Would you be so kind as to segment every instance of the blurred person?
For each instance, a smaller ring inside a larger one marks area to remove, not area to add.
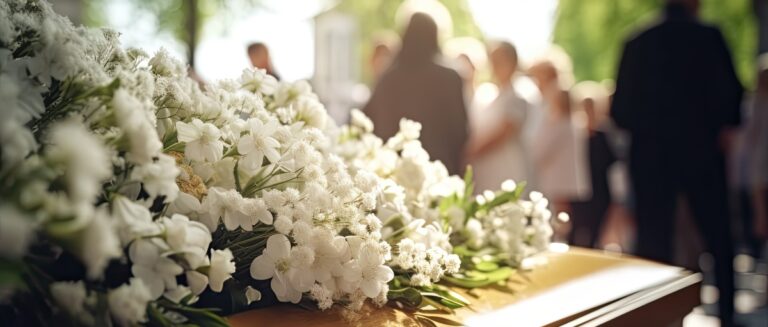
[[[471,125],[471,135],[466,157],[467,162],[473,166],[475,190],[479,192],[490,189],[497,189],[502,182],[507,179],[512,179],[518,182],[529,180],[529,156],[522,141],[522,133],[531,104],[516,89],[520,79],[525,79],[518,74],[518,58],[516,49],[510,42],[499,42],[491,47],[489,58],[492,71],[493,81],[498,88],[498,96],[488,106],[477,106],[472,108],[470,117]]]
[[[751,108],[751,115],[745,130],[745,152],[749,153],[748,173],[751,184],[751,198],[754,210],[753,228],[755,236],[764,241],[768,239],[768,54],[762,54],[758,60],[759,68],[757,86]]]
[[[374,123],[375,127],[374,133],[385,140],[398,132],[400,118],[409,118],[422,124],[421,141],[424,148],[429,152],[432,160],[440,160],[451,174],[458,174],[462,173],[461,160],[468,133],[467,116],[462,91],[463,87],[460,76],[453,70],[436,63],[436,58],[439,53],[437,27],[434,21],[426,14],[416,13],[412,17],[403,35],[401,48],[390,68],[382,76],[364,110]]]
[[[490,97],[484,97],[480,99],[480,103],[476,103],[475,95],[479,87],[478,82],[478,73],[484,69],[487,60],[486,47],[482,42],[477,39],[470,37],[458,37],[447,40],[443,46],[444,57],[448,59],[450,66],[454,68],[462,78],[464,86],[465,103],[470,112],[475,105],[486,105],[492,101],[495,94]]]
[[[582,201],[590,196],[590,187],[586,159],[586,148],[584,142],[584,131],[572,122],[570,93],[562,88],[560,73],[554,63],[548,59],[544,59],[533,65],[529,71],[541,92],[543,101],[542,110],[542,117],[532,134],[530,146],[531,157],[536,176],[536,188],[551,198],[554,209],[572,214],[571,202]]]
[[[577,108],[577,112],[581,114],[586,132],[586,138],[581,140],[585,143],[588,161],[591,190],[591,197],[585,200],[572,203],[572,229],[569,240],[570,244],[585,247],[599,247],[598,243],[608,210],[613,202],[609,182],[609,172],[612,166],[617,160],[610,143],[608,125],[608,111],[607,107],[608,97],[607,91],[599,83],[591,81],[584,81],[574,86],[572,90]]]
[[[734,293],[733,248],[726,194],[724,154],[730,129],[740,123],[740,106],[743,90],[735,74],[729,51],[718,29],[701,23],[696,18],[698,0],[668,0],[664,16],[662,20],[629,40],[625,46],[619,69],[611,115],[617,125],[628,130],[631,136],[630,171],[635,198],[637,233],[637,254],[650,259],[671,263],[673,252],[674,219],[677,195],[681,192],[685,195],[707,245],[715,260],[716,285],[719,290],[719,315],[723,326],[733,326],[733,301]]]
[[[474,100],[476,75],[477,69],[475,65],[467,54],[462,53],[457,56],[455,60],[455,69],[462,79],[464,90],[464,97],[466,107],[471,107]]]
[[[260,69],[264,69],[266,73],[274,77],[278,80],[280,80],[280,76],[276,71],[273,66],[270,54],[268,47],[264,43],[260,42],[249,44],[247,48],[247,53],[250,60],[251,64],[254,68]]]
[[[374,83],[376,83],[379,79],[390,66],[396,54],[399,41],[396,35],[391,35],[388,33],[381,33],[376,39],[370,61],[370,68]]]

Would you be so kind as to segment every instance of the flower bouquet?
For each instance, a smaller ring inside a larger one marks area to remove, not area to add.
[[[337,127],[306,82],[278,82],[261,70],[246,70],[238,80],[226,80],[202,87],[186,75],[186,67],[162,50],[151,56],[138,49],[122,49],[115,31],[74,27],[67,19],[55,14],[47,2],[35,0],[0,1],[0,100],[3,104],[0,139],[0,316],[13,325],[212,325],[228,325],[222,315],[281,302],[309,304],[323,310],[336,306],[355,312],[367,302],[413,310],[428,306],[448,311],[470,303],[442,285],[475,288],[506,281],[527,259],[547,248],[552,232],[547,202],[540,193],[531,192],[528,200],[521,200],[524,183],[505,182],[500,189],[473,196],[471,168],[464,179],[449,175],[441,162],[431,161],[419,142],[420,124],[403,119],[400,132],[385,142],[372,134],[373,124],[360,111],[352,111],[350,125]]]

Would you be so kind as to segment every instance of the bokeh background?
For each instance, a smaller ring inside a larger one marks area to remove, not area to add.
[[[151,54],[162,46],[179,58],[184,58],[203,80],[215,80],[237,76],[249,63],[244,49],[250,42],[263,42],[269,46],[275,66],[286,80],[311,79],[323,98],[332,97],[322,91],[333,88],[335,93],[343,93],[359,99],[327,99],[333,102],[344,102],[354,104],[366,96],[359,86],[371,86],[372,76],[368,62],[375,40],[388,33],[398,34],[404,23],[397,20],[397,11],[407,2],[426,7],[439,3],[433,11],[447,14],[447,33],[443,33],[443,38],[470,37],[482,40],[508,40],[516,45],[523,61],[538,56],[552,44],[560,45],[572,58],[575,80],[611,80],[615,75],[623,39],[652,20],[664,5],[664,0],[440,0],[409,1],[401,0],[122,0],[53,0],[55,7],[75,22],[91,26],[108,26],[120,31],[125,45],[143,48]],[[766,41],[759,45],[758,26],[768,24],[768,14],[757,9],[761,0],[702,0],[701,18],[720,27],[731,49],[735,65],[742,83],[749,88],[754,87],[755,54],[766,51]],[[325,74],[321,63],[327,62],[328,46],[332,41],[334,54],[346,53],[347,76],[334,76],[336,83],[343,78],[345,85],[338,91],[339,86],[325,87],[319,75]],[[334,117],[344,117],[342,113],[333,112]]]

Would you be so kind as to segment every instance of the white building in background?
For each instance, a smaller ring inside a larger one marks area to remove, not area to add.
[[[314,74],[312,80],[313,87],[335,121],[339,123],[346,121],[350,109],[359,105],[355,99],[356,87],[360,79],[360,70],[359,66],[360,56],[357,46],[359,38],[357,21],[352,17],[335,9],[330,9],[321,13],[314,17],[315,33],[315,39]]]

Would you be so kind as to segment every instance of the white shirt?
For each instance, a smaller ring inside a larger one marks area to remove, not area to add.
[[[512,179],[518,182],[528,180],[531,175],[529,169],[529,157],[522,139],[531,106],[531,101],[517,90],[527,82],[533,84],[524,77],[518,77],[511,85],[501,90],[493,101],[486,105],[481,102],[485,92],[479,89],[476,103],[471,108],[470,116],[471,132],[471,137],[477,139],[485,139],[489,134],[494,133],[505,121],[512,120],[518,127],[518,132],[511,136],[501,145],[470,162],[473,168],[476,193],[487,189],[494,190],[499,189],[502,182],[507,179]]]
[[[533,164],[536,169],[537,187],[545,196],[551,199],[578,200],[585,200],[591,197],[591,190],[586,143],[586,129],[574,126],[568,117],[554,116],[549,108],[545,108],[541,123],[533,134],[530,150]]]

